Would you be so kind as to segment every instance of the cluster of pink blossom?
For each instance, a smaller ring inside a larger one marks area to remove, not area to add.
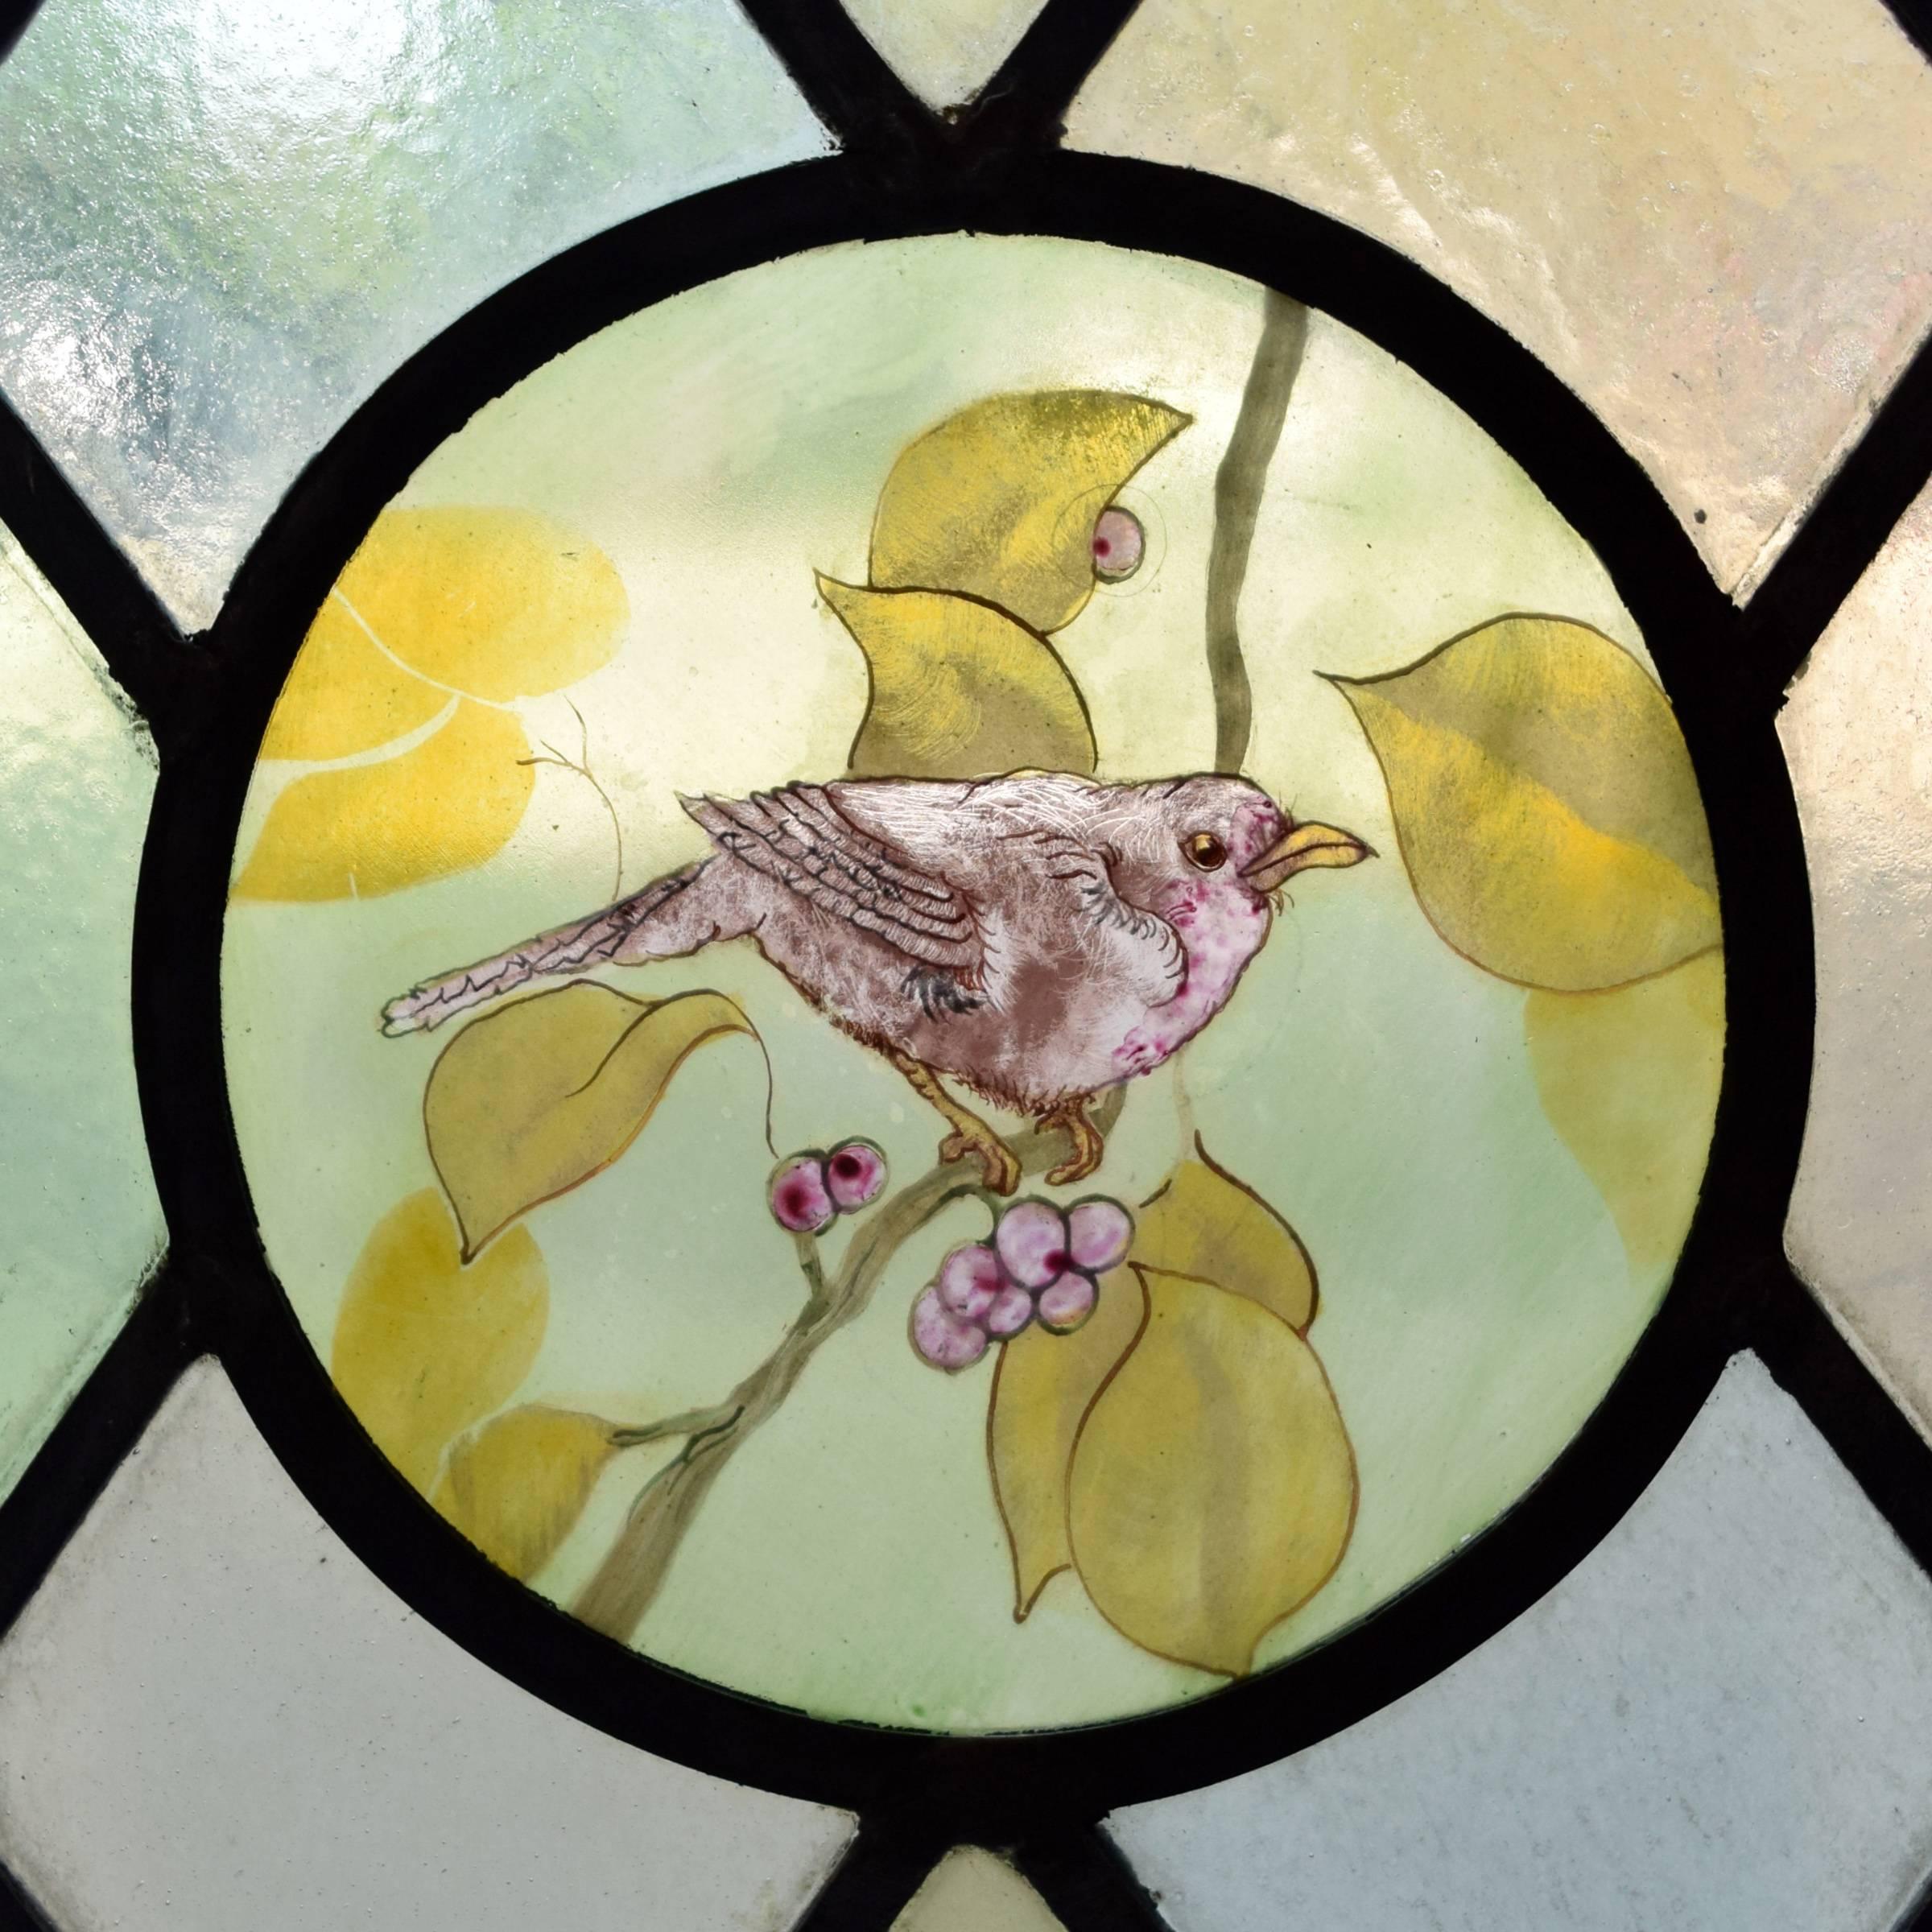
[[[1034,1322],[1052,1334],[1069,1334],[1085,1323],[1097,1302],[1099,1276],[1125,1260],[1133,1237],[1133,1221],[1126,1209],[1113,1199],[1095,1196],[1063,1210],[1052,1202],[1033,1198],[1009,1205],[1001,1213],[990,1242],[964,1245],[948,1253],[936,1278],[913,1302],[909,1329],[914,1351],[929,1364],[952,1373],[964,1368],[984,1356],[990,1341],[1010,1340]]]
[[[856,1212],[875,1199],[885,1187],[888,1171],[883,1152],[869,1141],[857,1138],[844,1141],[827,1154],[808,1150],[790,1156],[773,1171],[768,1194],[773,1216],[788,1231],[816,1235],[824,1232],[839,1214]]]

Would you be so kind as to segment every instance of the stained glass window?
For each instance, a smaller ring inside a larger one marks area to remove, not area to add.
[[[0,557],[10,1070],[0,1089],[0,1922],[93,1927],[519,1924],[968,1932],[997,1926],[1911,1925],[1932,1880],[1932,1607],[1924,1103],[1926,411],[1932,408],[1925,35],[1874,0],[1633,15],[1199,2],[394,4],[354,12],[47,0],[0,64]]]

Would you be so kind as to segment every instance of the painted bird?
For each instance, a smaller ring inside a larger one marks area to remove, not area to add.
[[[545,976],[689,955],[715,942],[748,937],[811,1004],[894,1065],[949,1124],[940,1158],[978,1160],[989,1189],[1010,1195],[1020,1181],[1020,1163],[996,1131],[946,1089],[941,1075],[1068,1135],[1071,1153],[1046,1178],[1056,1184],[1082,1179],[1100,1165],[1104,1141],[1085,1110],[1096,1094],[1160,1065],[1220,1012],[1270,931],[1275,891],[1298,871],[1354,865],[1373,854],[1353,834],[1290,817],[1260,788],[1240,778],[1201,775],[1127,785],[1046,772],[956,783],[892,778],[792,785],[745,799],[681,799],[715,851],[599,912],[419,985],[384,1008],[386,1032],[424,1030]]]

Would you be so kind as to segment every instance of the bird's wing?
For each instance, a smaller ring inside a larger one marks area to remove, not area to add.
[[[1187,956],[1179,935],[1167,920],[1121,898],[1114,884],[1104,852],[1072,832],[1054,828],[1038,830],[1015,836],[1031,875],[1065,899],[1067,921],[1090,956],[1102,963],[1111,980],[1151,1006],[1162,1006],[1178,996],[1186,978]]]
[[[976,980],[984,961],[981,936],[967,897],[932,867],[916,861],[901,847],[853,824],[822,786],[797,784],[741,800],[712,797],[680,799],[684,809],[722,850],[781,882],[823,910],[877,935],[913,960]]]

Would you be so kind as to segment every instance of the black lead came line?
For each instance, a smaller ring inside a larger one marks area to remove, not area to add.
[[[1336,221],[1256,188],[1146,162],[1063,152],[1057,144],[1067,104],[1133,10],[1131,0],[1051,0],[976,101],[937,114],[914,97],[832,0],[744,0],[745,9],[846,152],[704,192],[621,225],[519,277],[409,359],[304,469],[242,566],[212,632],[187,640],[17,416],[0,414],[0,511],[155,725],[163,760],[135,923],[137,1063],[151,1153],[178,1259],[170,1260],[0,1514],[0,1626],[13,1620],[190,1360],[212,1350],[297,1485],[388,1586],[485,1662],[554,1705],[638,1746],[727,1777],[858,1811],[861,1832],[803,1922],[811,1932],[882,1932],[936,1859],[960,1841],[1005,1848],[1072,1931],[1160,1925],[1155,1905],[1096,1826],[1105,1811],[1268,1763],[1357,1721],[1467,1654],[1587,1554],[1660,1467],[1736,1349],[1755,1346],[1922,1563],[1932,1567],[1932,1454],[1783,1261],[1782,1221],[1803,1130],[1813,994],[1809,898],[1795,808],[1773,727],[1782,686],[1932,467],[1919,439],[1932,366],[1923,350],[1744,613],[1718,591],[1649,478],[1556,377],[1408,258]],[[691,1681],[588,1631],[489,1566],[415,1494],[360,1432],[295,1324],[262,1253],[223,1088],[217,972],[228,855],[262,724],[314,609],[356,542],[419,457],[540,361],[622,316],[716,276],[816,245],[960,229],[1055,234],[1191,258],[1311,303],[1397,353],[1493,435],[1602,557],[1658,658],[1707,786],[1726,912],[1734,1028],[1706,1195],[1667,1298],[1603,1403],[1540,1482],[1457,1558],[1316,1653],[1191,1705],[1077,1732],[956,1739],[824,1722]]]

